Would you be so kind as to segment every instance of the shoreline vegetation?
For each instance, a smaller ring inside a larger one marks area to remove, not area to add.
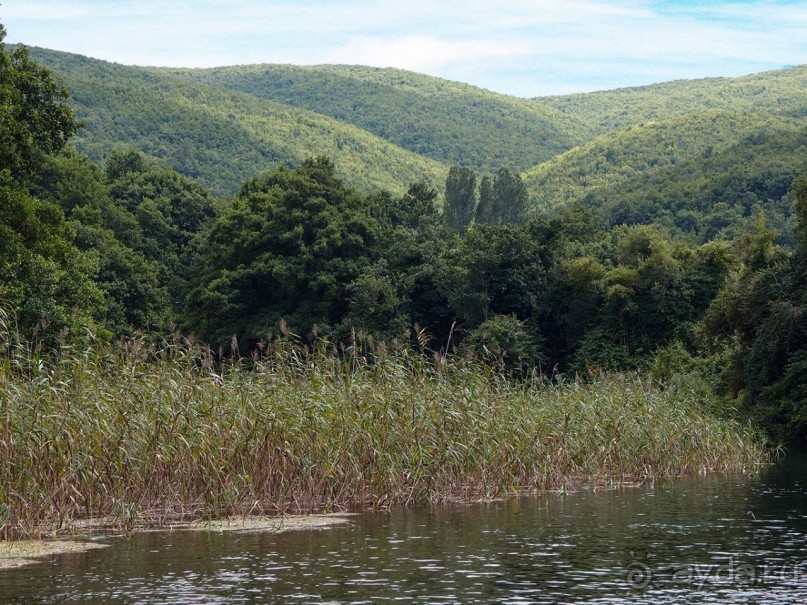
[[[472,358],[356,343],[344,350],[326,342],[313,347],[282,339],[266,343],[258,355],[217,362],[208,347],[179,338],[173,343],[151,344],[143,337],[107,344],[72,345],[47,356],[14,338],[8,329],[0,337],[0,459],[0,540],[81,535],[91,519],[106,519],[115,532],[204,520],[333,511],[433,502],[486,499],[585,485],[611,485],[713,471],[747,472],[768,459],[762,436],[749,426],[709,414],[700,393],[684,385],[665,386],[632,374],[597,375],[586,381],[538,376],[515,378]]]

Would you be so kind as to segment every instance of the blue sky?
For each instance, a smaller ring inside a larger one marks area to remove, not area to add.
[[[0,0],[0,19],[8,33],[6,41],[63,50],[126,64],[200,67],[252,63],[339,63],[400,67],[523,97],[616,88],[686,78],[740,75],[807,62],[807,1],[763,0],[665,1],[643,0],[304,0],[300,1],[212,0],[194,2],[183,0]]]

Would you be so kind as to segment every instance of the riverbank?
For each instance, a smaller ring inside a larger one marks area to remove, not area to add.
[[[612,484],[711,471],[745,471],[767,459],[760,436],[745,426],[708,414],[698,394],[681,386],[666,389],[633,375],[602,376],[590,382],[514,381],[479,363],[464,358],[432,359],[405,349],[392,354],[380,349],[370,357],[311,353],[297,347],[281,347],[256,360],[244,360],[217,367],[206,348],[180,345],[156,349],[137,340],[116,347],[96,346],[80,351],[65,351],[55,362],[38,359],[22,346],[11,347],[0,368],[0,457],[5,461],[0,475],[0,537],[8,539],[68,534],[88,519],[113,519],[121,532],[139,525],[164,525],[171,519],[214,519],[244,515],[267,515],[450,500],[486,499],[582,484]]]

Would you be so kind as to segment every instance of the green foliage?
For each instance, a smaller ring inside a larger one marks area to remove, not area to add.
[[[685,80],[600,92],[541,98],[536,100],[554,107],[572,117],[585,122],[600,133],[628,128],[632,125],[675,118],[702,111],[736,111],[746,113],[756,112],[796,117],[807,117],[807,103],[803,94],[807,81],[807,65],[767,72],[736,78],[715,78],[696,80]]]
[[[110,196],[103,172],[95,165],[71,148],[66,148],[61,154],[49,157],[41,171],[34,178],[31,188],[36,195],[57,205],[63,210],[76,234],[75,243],[79,249],[97,258],[98,268],[94,281],[104,294],[104,306],[97,318],[105,329],[115,334],[125,333],[132,328],[158,327],[165,324],[167,317],[168,295],[159,282],[157,267],[143,256],[141,250],[143,235],[136,218],[126,209],[115,204]]]
[[[504,164],[523,170],[566,150],[581,142],[589,133],[578,121],[541,103],[502,95],[470,86],[397,69],[380,69],[358,66],[319,66],[257,65],[204,69],[182,70],[169,69],[161,72],[182,78],[195,84],[248,94],[256,98],[274,101],[312,111],[361,128],[397,146],[448,165],[461,164],[480,171],[491,172]]]
[[[484,177],[480,185],[480,201],[476,213],[476,221],[484,224],[517,225],[523,223],[526,217],[527,209],[527,192],[520,176],[511,172],[506,167],[500,168],[492,181],[488,177]]]
[[[306,160],[299,168],[292,170],[281,166],[244,184],[231,206],[222,213],[205,239],[194,279],[194,287],[187,301],[186,316],[190,325],[204,338],[224,345],[235,335],[241,340],[253,344],[275,330],[281,320],[285,320],[294,332],[304,335],[316,326],[326,329],[339,323],[349,307],[350,294],[346,288],[369,263],[378,228],[377,222],[372,218],[366,198],[347,186],[336,176],[333,164],[326,158]]]
[[[84,327],[91,324],[95,315],[100,311],[102,295],[92,280],[97,270],[97,263],[93,255],[81,253],[74,245],[74,233],[67,224],[61,211],[56,205],[33,197],[13,182],[5,170],[0,175],[0,305],[14,313],[16,325],[23,339],[38,339],[50,347],[65,337],[81,336]]]
[[[149,264],[156,278],[144,293],[151,291],[154,299],[144,303],[143,307],[154,305],[152,309],[143,308],[142,317],[130,317],[126,319],[131,325],[142,326],[150,323],[154,326],[166,327],[177,320],[183,308],[183,302],[187,295],[191,246],[196,235],[208,229],[218,213],[218,203],[204,187],[161,163],[147,158],[137,151],[129,149],[113,152],[105,166],[106,185],[116,208],[129,213],[136,223],[137,239],[131,242],[131,248]],[[142,288],[149,282],[146,278],[141,284],[132,284],[131,288]],[[136,275],[131,262],[125,270],[132,276]],[[164,293],[155,289],[156,283]],[[115,234],[124,241],[120,234]]]
[[[807,340],[807,276],[803,240],[798,241],[800,246],[793,255],[774,245],[772,235],[761,220],[756,232],[745,237],[741,244],[742,264],[713,301],[699,331],[699,341],[704,354],[723,357],[726,361],[719,376],[719,384],[726,396],[756,418],[779,439],[807,439],[807,416],[805,412],[805,344]],[[802,211],[807,191],[801,178],[795,181],[793,191],[799,228],[797,234],[802,234]]]
[[[492,179],[487,175],[483,175],[480,181],[479,188],[479,199],[476,210],[475,221],[481,224],[495,224],[493,217],[495,209],[496,200],[494,200],[493,183]]]
[[[807,255],[807,176],[801,176],[794,181],[792,187],[792,192],[794,197],[793,210],[795,217],[796,225],[797,243],[802,254]]]
[[[628,125],[621,129],[607,132],[571,150],[529,170],[524,175],[531,197],[543,207],[561,206],[633,179],[641,175],[647,176],[691,158],[707,158],[735,145],[744,138],[758,136],[762,133],[769,135],[783,134],[798,127],[799,121],[791,118],[775,117],[759,113],[697,110],[692,113],[658,122],[642,122]]]
[[[543,242],[535,237],[529,228],[523,227],[478,225],[471,229],[463,240],[448,253],[443,286],[451,306],[465,329],[472,330],[494,315],[513,316],[519,320],[529,320],[540,304],[544,288],[547,261]]]
[[[635,126],[627,130],[604,135],[527,173],[525,177],[531,196],[541,207],[554,208],[581,202],[599,208],[610,224],[660,223],[676,233],[701,242],[719,238],[733,239],[752,227],[760,208],[780,232],[780,242],[790,242],[789,188],[795,176],[807,168],[804,121],[756,114],[711,113],[694,115],[658,124]]]
[[[192,239],[195,234],[207,226],[217,214],[216,201],[204,187],[158,162],[149,162],[145,156],[136,150],[122,150],[113,153],[108,160],[105,169],[109,192],[117,205],[127,210],[138,218],[143,234],[142,248],[152,257],[175,255]],[[168,270],[177,270],[175,265]]]
[[[520,375],[529,374],[542,363],[546,363],[546,356],[542,353],[540,344],[533,332],[524,320],[520,320],[513,315],[495,315],[483,322],[469,333],[463,344],[469,350],[488,360]]]
[[[36,170],[44,155],[59,151],[78,127],[67,103],[68,97],[67,89],[54,79],[49,69],[39,65],[30,59],[28,50],[21,45],[8,53],[3,42],[6,32],[0,23],[0,170],[8,170],[15,179],[26,177]]]
[[[730,270],[732,259],[731,249],[727,244],[711,243],[695,248],[671,239],[662,229],[644,226],[622,227],[600,234],[592,230],[587,217],[568,215],[574,222],[566,223],[565,217],[555,221],[551,230],[561,233],[557,251],[558,261],[553,264],[547,280],[547,303],[541,315],[541,324],[552,359],[563,368],[584,374],[591,370],[610,370],[644,366],[657,348],[675,340],[691,344],[695,327],[722,286]]]
[[[76,148],[97,163],[104,163],[114,150],[130,145],[152,156],[162,158],[183,175],[200,181],[216,193],[231,194],[246,180],[280,162],[294,166],[315,154],[339,159],[340,176],[354,186],[367,190],[385,189],[399,193],[405,193],[407,182],[424,181],[433,186],[443,183],[447,169],[438,162],[403,149],[362,129],[310,111],[201,83],[194,83],[163,70],[123,66],[61,52],[33,49],[32,54],[62,77],[72,93],[71,103],[84,128],[72,139]]]
[[[31,192],[63,208],[76,234],[78,248],[97,257],[99,269],[94,281],[104,293],[104,309],[98,317],[106,328],[119,335],[134,329],[166,329],[177,320],[186,292],[192,238],[210,225],[217,211],[217,202],[199,185],[135,150],[122,150],[112,154],[104,172],[74,150],[68,149],[59,155],[49,157],[38,174],[32,178]]]
[[[372,214],[380,223],[393,227],[402,227],[422,234],[427,233],[434,236],[439,236],[434,231],[441,221],[437,205],[437,192],[425,183],[420,182],[412,184],[406,194],[402,196],[394,196],[386,192],[381,192],[371,199]]]
[[[22,337],[28,339],[38,338],[49,346],[68,336],[80,335],[83,327],[91,323],[101,307],[101,295],[92,280],[98,268],[94,256],[80,252],[74,245],[75,233],[71,230],[58,206],[35,197],[28,190],[28,181],[40,168],[49,154],[59,151],[76,126],[67,103],[67,91],[52,78],[49,71],[33,62],[23,46],[7,52],[3,43],[5,31],[0,24],[0,307],[10,307]]]
[[[448,244],[452,240],[435,206],[436,192],[421,183],[414,183],[405,196],[398,197],[384,192],[370,199],[370,212],[379,223],[379,234],[372,252],[373,262],[349,286],[349,310],[342,322],[344,332],[354,328],[387,342],[430,336],[444,341],[454,318],[438,285]],[[416,325],[420,333],[412,333]]]
[[[76,128],[65,88],[54,80],[49,70],[34,63],[23,46],[8,54],[2,46],[4,31],[0,29],[0,159],[2,163],[2,229],[4,242],[0,255],[3,271],[2,298],[15,310],[20,327],[27,334],[49,327],[47,334],[72,331],[96,318],[103,328],[119,334],[133,328],[166,327],[174,317],[173,301],[184,299],[187,262],[182,257],[193,236],[211,222],[216,211],[211,196],[199,186],[169,169],[148,161],[139,151],[131,150],[111,154],[105,174],[71,148],[57,155]],[[100,91],[85,91],[96,96]]]
[[[538,208],[556,208],[579,200],[599,208],[610,224],[660,224],[692,241],[705,242],[715,238],[732,239],[751,229],[761,208],[765,212],[768,222],[778,230],[780,243],[791,243],[790,198],[787,194],[795,177],[807,169],[807,148],[804,143],[807,108],[802,94],[807,68],[801,67],[739,78],[673,82],[646,87],[542,99],[573,117],[589,123],[601,136],[526,172],[525,181]]]
[[[452,166],[449,171],[445,186],[445,195],[444,218],[446,225],[455,233],[463,236],[473,221],[477,207],[476,188],[476,174],[470,167]]]
[[[500,168],[493,179],[486,175],[479,182],[479,196],[477,200],[476,180],[477,176],[473,169],[466,167],[452,166],[447,177],[445,191],[444,219],[446,224],[454,233],[463,236],[472,223],[495,225],[519,225],[525,221],[527,210],[527,191],[520,177],[504,167]]]

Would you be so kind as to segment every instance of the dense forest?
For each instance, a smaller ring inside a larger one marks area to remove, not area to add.
[[[219,358],[261,351],[279,338],[313,346],[326,340],[338,351],[383,346],[478,357],[505,370],[516,380],[542,374],[549,379],[637,369],[666,385],[683,383],[719,404],[721,413],[754,417],[777,438],[807,438],[807,334],[807,157],[803,98],[804,68],[739,79],[687,83],[566,98],[521,100],[397,71],[341,67],[309,69],[270,67],[191,71],[130,68],[51,51],[2,47],[0,53],[0,294],[4,323],[45,352],[91,339],[109,342],[137,332],[157,341],[180,332],[208,343]]]
[[[402,183],[421,180],[437,186],[444,179],[447,169],[439,162],[399,147],[365,130],[314,112],[246,94],[192,83],[157,70],[123,66],[60,52],[32,48],[31,57],[54,70],[71,92],[71,104],[77,119],[84,125],[71,142],[94,162],[103,163],[112,152],[123,145],[131,145],[151,155],[165,159],[172,167],[186,175],[200,180],[216,193],[233,194],[243,181],[269,166],[279,163],[297,164],[311,155],[323,154],[340,158],[339,170],[342,177],[364,190],[387,189],[403,193]]]
[[[359,66],[318,66],[300,67],[276,65],[260,65],[194,70],[164,70],[164,72],[205,86],[246,93],[258,98],[272,100],[313,111],[362,128],[398,146],[444,163],[466,165],[481,171],[492,172],[504,164],[520,172],[575,146],[588,137],[591,129],[575,118],[544,104],[498,94],[470,86],[396,69],[376,69]]]

